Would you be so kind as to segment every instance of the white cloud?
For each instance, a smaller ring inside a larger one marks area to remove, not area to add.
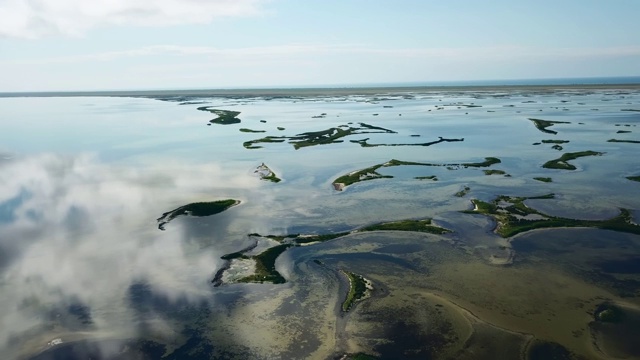
[[[5,0],[0,3],[0,37],[37,38],[54,35],[80,36],[94,27],[131,25],[136,26],[167,26],[181,24],[207,23],[218,17],[252,16],[261,12],[261,5],[266,0],[99,0],[90,1],[80,0]]]

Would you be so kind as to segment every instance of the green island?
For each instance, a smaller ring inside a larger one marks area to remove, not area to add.
[[[555,169],[570,170],[574,170],[577,168],[573,165],[567,162],[581,157],[592,156],[600,156],[605,154],[601,152],[589,151],[582,151],[578,152],[567,153],[563,154],[560,158],[548,161],[541,166],[544,168]]]
[[[261,180],[270,181],[276,183],[280,182],[281,180],[268,166],[263,163],[262,164],[258,166],[254,172],[258,174],[259,175]]]
[[[196,108],[197,110],[210,112],[219,116],[209,121],[210,123],[223,125],[236,124],[242,121],[236,117],[240,114],[240,112],[227,110],[215,109],[210,106],[204,106]]]
[[[368,147],[391,146],[429,146],[444,142],[459,142],[464,141],[464,138],[447,138],[439,137],[439,140],[429,142],[421,143],[400,143],[378,144],[372,144],[368,143],[369,138],[358,140],[350,140],[350,142],[359,144],[363,147]]]
[[[431,219],[424,219],[420,220],[405,220],[390,222],[376,224],[364,227],[355,231],[359,232],[368,231],[386,231],[384,230],[400,231],[421,232],[435,234],[443,234],[450,233],[452,230],[433,225]]]
[[[437,176],[433,175],[429,175],[431,176],[421,176],[415,177],[415,179],[420,180],[429,180],[438,181],[438,180]]]
[[[623,143],[633,143],[640,144],[640,141],[636,140],[626,140],[614,139],[610,139],[606,141],[608,142]]]
[[[546,183],[552,182],[552,178],[550,177],[535,177],[532,179],[543,182],[548,182]]]
[[[556,124],[570,124],[570,122],[560,121],[553,121],[538,119],[533,118],[529,118],[529,120],[533,122],[536,128],[542,132],[552,134],[557,134],[557,132],[552,130],[546,129]]]
[[[624,313],[621,308],[610,303],[607,302],[599,305],[594,312],[594,318],[596,321],[613,323],[617,323],[621,321],[624,317]]]
[[[368,281],[363,277],[357,274],[343,270],[340,270],[341,273],[347,277],[349,284],[349,290],[342,304],[342,312],[348,312],[355,303],[357,301],[365,297],[368,289]]]
[[[243,143],[243,146],[248,149],[258,149],[263,147],[259,145],[255,145],[253,144],[260,143],[281,143],[285,141],[286,141],[286,137],[267,136],[263,138],[254,140],[247,141]]]
[[[275,262],[278,256],[291,247],[307,246],[340,238],[354,233],[376,231],[403,231],[427,233],[441,235],[452,231],[432,224],[431,219],[422,219],[420,220],[403,220],[370,225],[352,231],[326,234],[297,234],[275,235],[261,235],[257,233],[248,234],[249,238],[268,239],[277,242],[278,245],[273,246],[256,255],[247,255],[246,253],[256,248],[257,244],[233,253],[224,255],[220,258],[228,262],[215,275],[212,281],[214,288],[223,284],[222,277],[223,273],[229,269],[233,260],[252,260],[256,263],[253,274],[242,277],[232,282],[251,283],[262,283],[266,282],[277,284],[287,282],[275,268]]]
[[[624,133],[631,133],[631,131],[627,130],[619,130],[615,132],[619,134]]]
[[[282,131],[286,129],[283,127],[279,127],[278,125],[277,130]]]
[[[527,206],[524,202],[530,199],[554,199],[554,193],[541,196],[531,197],[523,197],[499,196],[491,202],[486,202],[472,198],[474,209],[461,212],[472,214],[479,213],[493,217],[497,224],[494,231],[499,235],[505,238],[511,237],[519,233],[544,228],[577,227],[583,227],[596,228],[636,234],[640,234],[640,226],[633,223],[631,212],[626,209],[620,209],[620,214],[610,219],[602,220],[583,220],[559,217],[548,215]]]
[[[545,144],[558,144],[569,143],[569,140],[556,140],[549,139],[545,140],[540,141]]]
[[[251,133],[263,133],[267,131],[265,130],[256,130],[245,128],[240,128],[239,130],[240,132]]]
[[[466,186],[463,189],[455,193],[454,196],[459,197],[463,197],[470,191],[470,187]]]
[[[483,170],[484,174],[487,175],[505,175],[506,173],[505,171],[501,170],[494,169],[490,169],[488,170]]]
[[[447,164],[427,163],[404,161],[393,159],[385,163],[374,165],[370,167],[352,172],[341,176],[335,179],[332,183],[335,190],[342,191],[347,186],[363,181],[384,178],[393,178],[393,176],[379,174],[377,170],[384,167],[405,166],[421,166],[444,167],[450,168],[452,171],[456,168],[481,167],[488,167],[494,164],[501,163],[500,159],[493,157],[486,157],[484,162],[463,163]]]
[[[627,176],[629,177],[625,177],[629,180],[633,181],[640,182],[640,176]]]
[[[184,215],[201,217],[210,216],[224,211],[231,207],[241,204],[239,200],[229,199],[221,200],[209,202],[201,202],[191,203],[180,207],[168,212],[163,213],[162,216],[157,219],[158,223],[158,228],[161,230],[165,230],[164,226],[177,217]]]

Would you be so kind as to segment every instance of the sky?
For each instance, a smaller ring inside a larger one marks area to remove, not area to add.
[[[325,86],[489,80],[627,76],[640,76],[640,0],[485,0],[111,0],[0,0],[0,92],[35,91],[123,90]]]

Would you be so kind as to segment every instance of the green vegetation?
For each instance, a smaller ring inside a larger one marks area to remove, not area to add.
[[[285,283],[286,281],[279,272],[276,271],[275,264],[277,257],[293,245],[289,244],[282,244],[270,248],[261,253],[250,258],[255,260],[256,266],[255,274],[244,277],[238,280],[238,282],[249,283],[257,282],[261,283],[266,282],[277,284]]]
[[[240,112],[234,111],[217,109],[213,109],[209,106],[197,107],[198,110],[210,112],[219,116],[209,121],[211,123],[225,125],[240,123],[242,121],[236,117],[240,114]]]
[[[542,140],[542,143],[547,144],[558,144],[569,143],[569,140]]]
[[[590,151],[580,151],[582,152],[564,153],[560,158],[548,161],[542,166],[543,168],[556,169],[570,170],[574,170],[577,168],[573,165],[568,163],[567,161],[576,159],[581,157],[592,156],[599,156],[604,154],[600,152]]]
[[[262,146],[258,146],[253,144],[262,143],[281,143],[285,141],[286,137],[267,136],[263,138],[244,142],[243,146],[248,149],[255,149],[262,148]]]
[[[430,175],[432,176],[421,176],[415,177],[415,179],[422,180],[429,180],[438,181],[438,178],[434,175]]]
[[[277,130],[282,131],[286,129],[283,127],[277,127]]]
[[[635,143],[640,144],[640,141],[636,140],[626,140],[614,139],[610,139],[606,141],[608,142],[625,143]]]
[[[345,299],[342,304],[342,312],[348,312],[357,300],[362,299],[365,295],[367,290],[366,281],[363,277],[357,274],[342,270],[340,271],[348,278],[349,284],[349,290]]]
[[[247,133],[263,133],[267,131],[265,130],[256,130],[245,128],[240,128],[239,131]]]
[[[275,173],[266,165],[263,163],[259,166],[258,166],[254,172],[259,174],[261,180],[270,181],[276,183],[280,182],[282,180],[281,179],[277,177]]]
[[[627,130],[619,130],[615,133],[621,134],[622,133],[631,133],[631,131]]]
[[[640,176],[630,176],[625,178],[629,179],[628,180],[640,182]]]
[[[506,174],[506,172],[502,170],[497,170],[491,169],[489,170],[483,170],[484,174],[487,175],[502,175]]]
[[[524,204],[524,201],[530,199],[554,199],[554,193],[541,196],[535,197],[519,197],[499,196],[490,203],[475,199],[471,200],[475,207],[473,210],[467,210],[462,212],[467,213],[479,213],[493,217],[496,221],[496,225],[495,232],[501,236],[507,238],[526,231],[543,228],[574,227],[584,227],[597,228],[636,234],[640,234],[640,226],[633,223],[630,211],[622,208],[620,214],[613,218],[605,220],[582,220],[551,216],[543,213],[531,208]]]
[[[451,232],[450,230],[437,226],[433,225],[431,219],[425,219],[421,220],[404,220],[371,225],[360,229],[357,231],[382,231],[386,230],[399,231],[422,232],[434,234],[443,234]]]
[[[552,126],[556,124],[568,124],[571,122],[557,121],[553,121],[530,118],[529,118],[534,124],[538,130],[539,129],[542,132],[552,134],[557,134],[557,132],[552,130],[548,130],[547,128]]]
[[[599,304],[594,314],[595,320],[603,322],[616,323],[620,322],[624,317],[624,312],[618,307],[609,303]]]
[[[534,177],[533,179],[543,182],[548,182],[546,183],[552,182],[552,178],[550,177]]]
[[[165,230],[164,226],[177,217],[183,215],[197,216],[199,217],[210,216],[224,211],[233,206],[238,205],[241,201],[230,199],[222,200],[210,202],[200,202],[188,204],[180,207],[168,212],[163,213],[162,216],[157,219],[158,223],[158,228],[161,230]]]
[[[363,147],[368,147],[391,146],[429,146],[444,142],[457,142],[464,141],[464,138],[460,138],[458,139],[454,138],[450,139],[439,137],[439,140],[429,142],[421,143],[399,143],[377,144],[372,144],[368,143],[369,137],[361,140],[350,140],[350,142],[359,144]]]
[[[621,109],[621,111],[627,111],[636,112],[640,112],[640,109]]]
[[[454,194],[456,197],[464,197],[470,190],[471,189],[467,186],[466,186],[461,190],[459,191]]]
[[[393,178],[393,176],[380,174],[376,171],[382,167],[405,166],[436,166],[440,167],[444,166],[453,171],[455,168],[482,167],[488,167],[494,164],[501,163],[500,159],[493,157],[486,157],[484,162],[467,163],[445,164],[425,163],[408,161],[404,161],[393,159],[385,163],[373,165],[373,166],[346,174],[339,177],[333,181],[334,188],[339,191],[345,187],[358,182],[363,181],[384,178]],[[429,177],[424,177],[428,179]]]

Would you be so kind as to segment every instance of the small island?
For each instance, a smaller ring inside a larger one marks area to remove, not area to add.
[[[601,152],[589,151],[582,151],[578,152],[567,153],[563,154],[560,158],[548,161],[541,166],[544,168],[555,169],[570,170],[574,170],[577,168],[573,165],[567,162],[581,157],[592,156],[600,156],[605,154]]]
[[[629,177],[625,177],[629,180],[633,181],[640,182],[640,176],[627,176]]]
[[[254,172],[255,173],[259,175],[261,180],[270,181],[276,183],[280,182],[282,180],[281,179],[277,177],[275,173],[266,165],[263,162],[262,164],[258,166]]]
[[[475,199],[471,200],[475,209],[462,211],[471,214],[479,213],[490,216],[497,222],[494,232],[503,237],[508,238],[520,233],[537,229],[546,228],[573,227],[584,227],[597,228],[636,234],[640,234],[640,225],[633,223],[630,210],[620,208],[620,214],[610,219],[602,220],[584,220],[559,217],[548,215],[527,206],[524,202],[530,199],[555,199],[554,193],[541,196],[531,197],[522,197],[500,196],[491,202],[486,202]]]
[[[556,124],[570,124],[570,122],[560,121],[554,121],[538,119],[533,118],[529,118],[529,120],[533,122],[536,128],[542,132],[552,134],[557,134],[557,132],[552,130],[546,129]]]
[[[201,111],[205,111],[210,112],[219,116],[209,121],[210,123],[223,125],[236,124],[242,121],[236,117],[240,114],[240,112],[227,110],[215,109],[210,106],[204,106],[196,108]]]
[[[628,140],[614,139],[610,139],[606,141],[608,142],[619,143],[631,143],[640,144],[640,141],[636,140]]]
[[[191,203],[180,207],[168,212],[163,213],[162,216],[157,219],[158,223],[158,228],[161,230],[165,230],[165,225],[177,217],[185,215],[190,216],[204,217],[214,215],[224,211],[241,203],[239,200],[229,199],[225,200],[221,200],[209,202],[201,202]]]
[[[550,177],[535,177],[532,179],[543,182],[548,182],[546,183],[552,182],[552,178]]]
[[[240,132],[251,133],[263,133],[267,131],[265,130],[256,130],[245,128],[240,128],[239,130]]]
[[[348,186],[358,182],[376,179],[387,178],[393,178],[393,176],[379,174],[377,170],[384,167],[405,166],[420,166],[443,167],[453,170],[457,168],[480,167],[488,167],[494,164],[501,163],[500,159],[493,157],[486,157],[484,162],[460,163],[448,164],[426,163],[399,160],[393,159],[385,163],[373,165],[373,166],[363,169],[354,171],[336,178],[332,183],[335,190],[341,191]]]
[[[373,289],[370,281],[360,275],[350,272],[344,270],[340,270],[340,273],[346,277],[348,281],[349,285],[349,289],[341,307],[343,312],[348,312],[356,302],[362,300],[366,297],[368,292]]]

